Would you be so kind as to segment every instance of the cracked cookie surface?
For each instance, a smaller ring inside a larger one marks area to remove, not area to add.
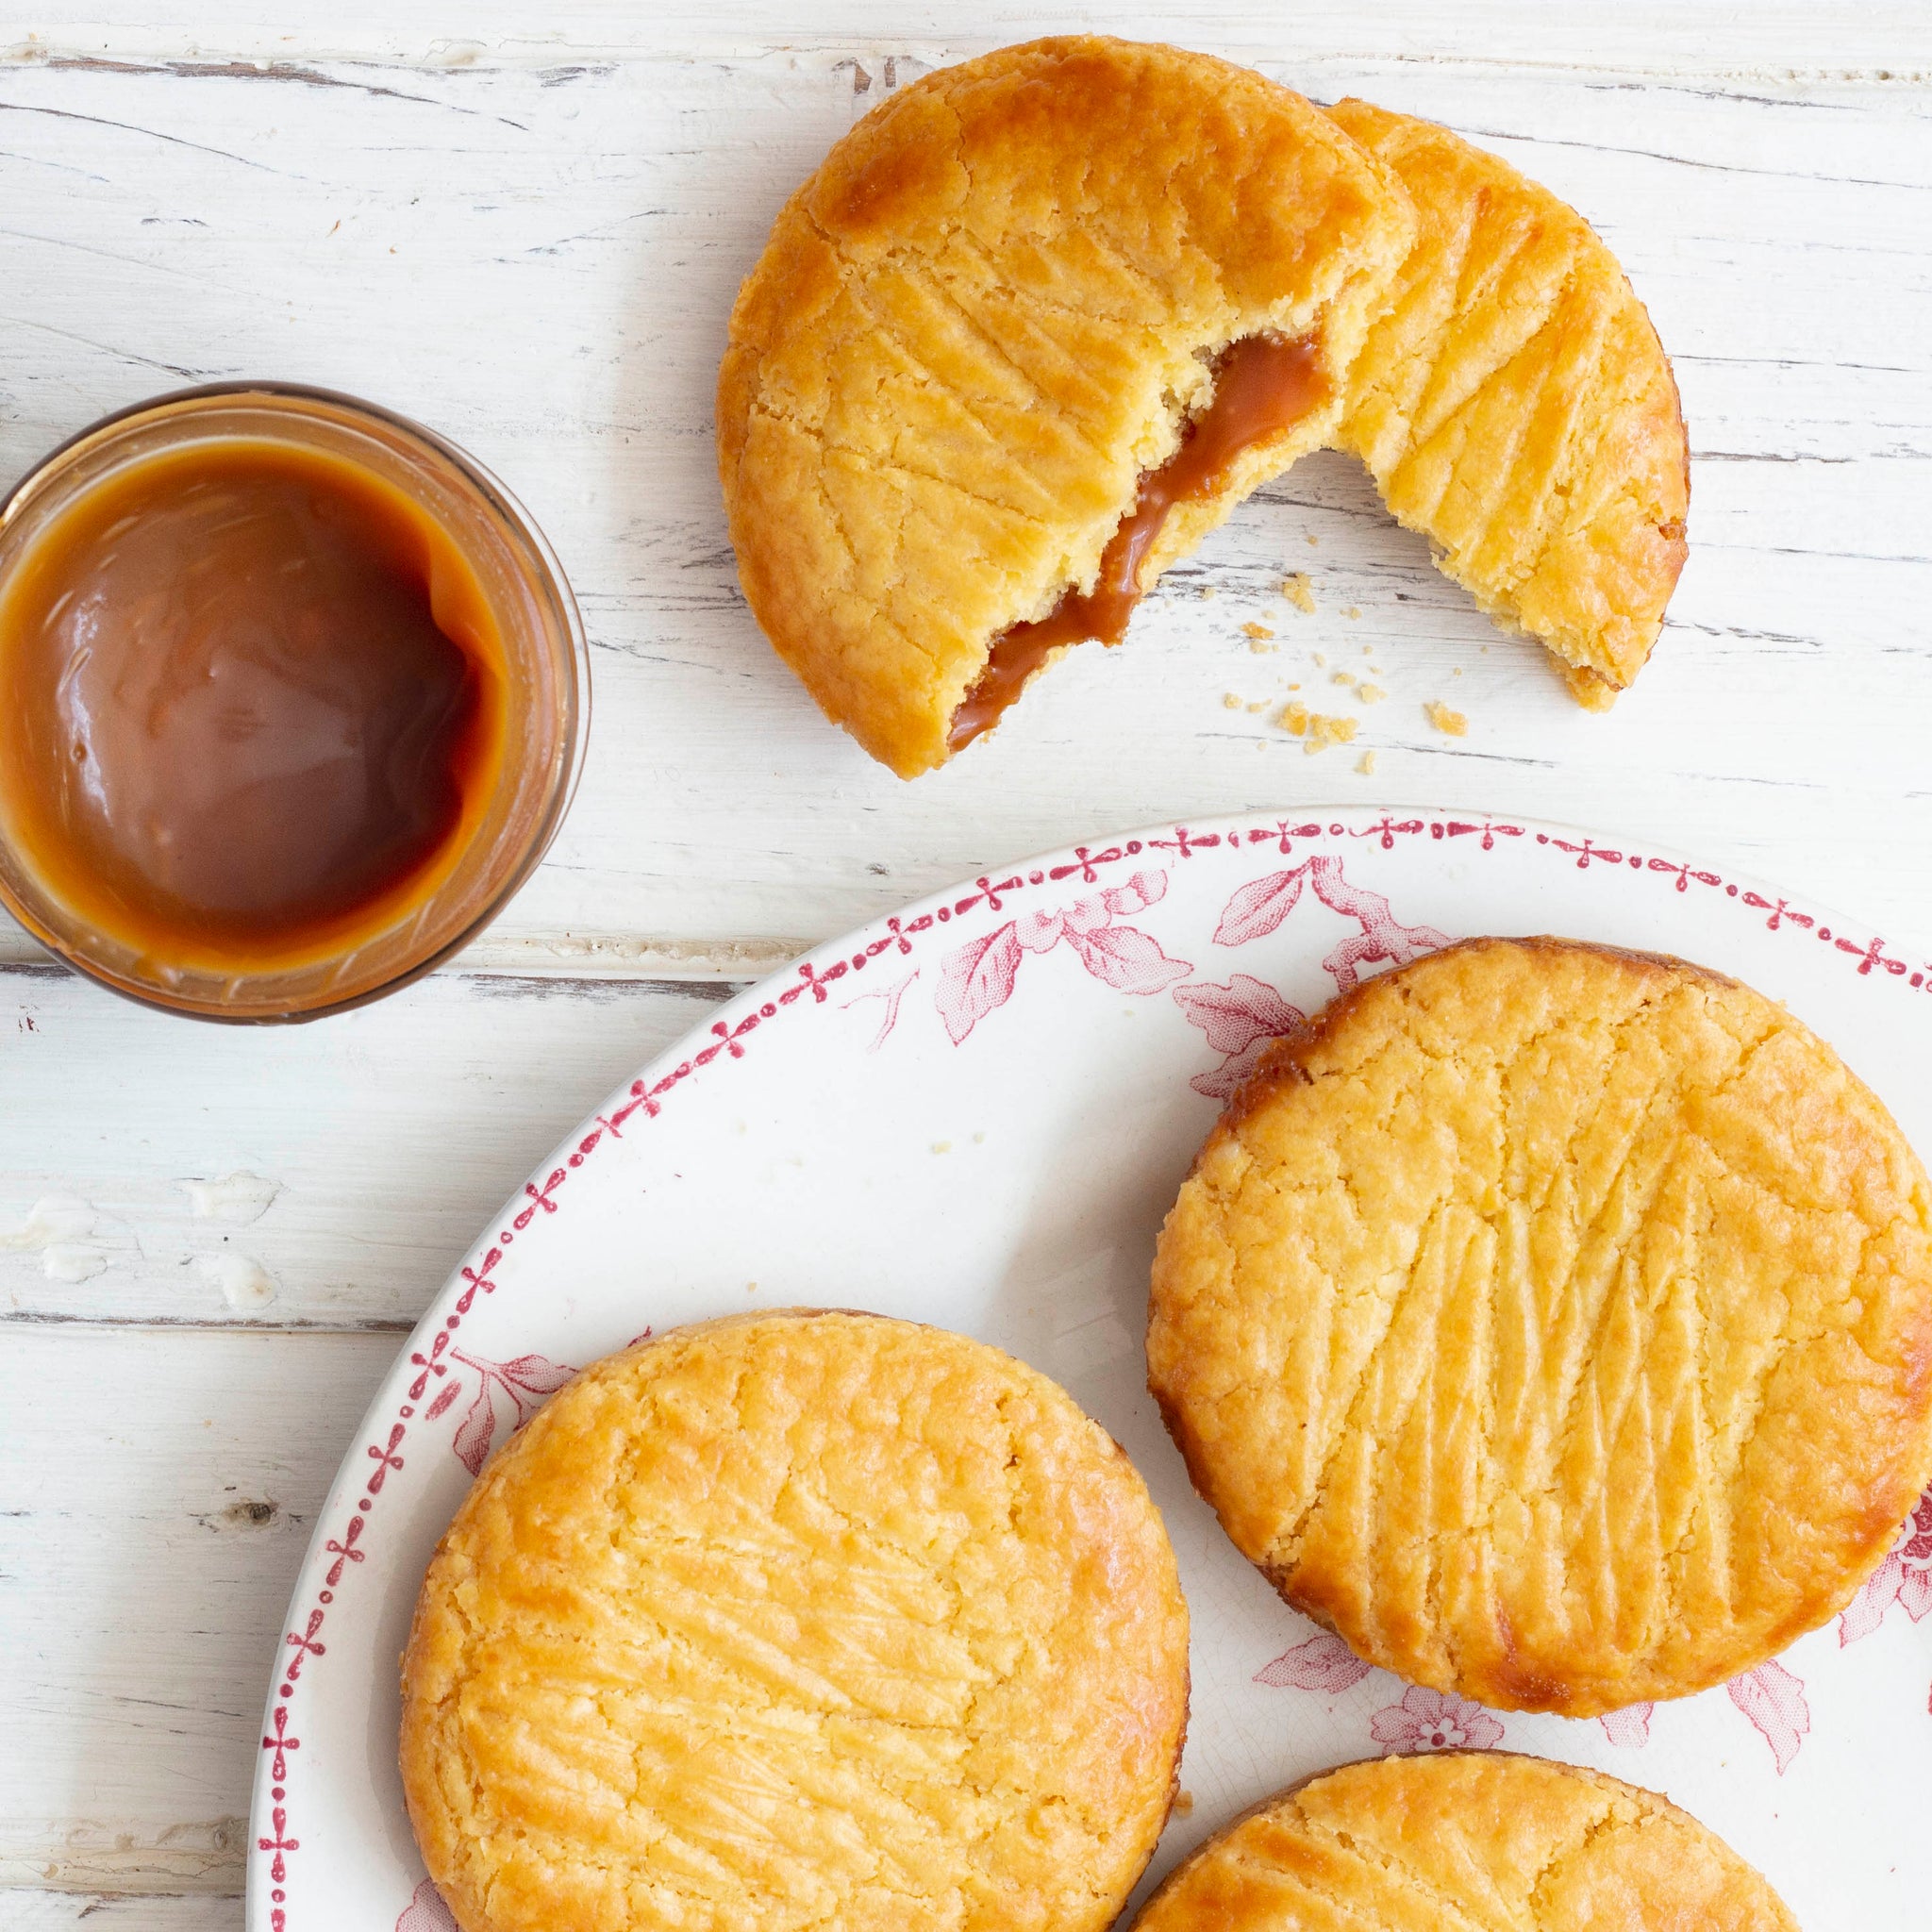
[[[999,1351],[958,1335],[872,1316],[791,1311],[675,1329],[584,1371],[503,1449],[466,1498],[428,1569],[404,1663],[403,1774],[411,1819],[429,1871],[465,1932],[555,1932],[562,1926],[765,1932],[1097,1928],[1109,1924],[1151,1854],[1168,1811],[1187,1709],[1187,1620],[1171,1547],[1146,1490],[1122,1452],[1054,1383]]]
[[[1141,475],[1166,461],[1212,388],[1212,356],[1233,341],[1264,332],[1315,342],[1327,393],[1298,424],[1251,447],[1210,497],[1174,509],[1140,573],[1144,589],[1254,488],[1334,430],[1342,379],[1379,292],[1409,250],[1413,219],[1392,175],[1298,94],[1247,69],[1172,47],[1077,35],[1011,47],[923,76],[867,114],[787,204],[734,308],[716,409],[720,471],[741,583],[759,625],[829,716],[904,777],[944,761],[952,719],[1008,627],[1045,617],[1068,589],[1092,590],[1106,544],[1135,503]]]
[[[1651,1932],[1665,1925],[1687,1932],[1798,1932],[1795,1920],[1764,1878],[1697,1821],[1659,1796],[1595,1772],[1514,1755],[1444,1753],[1348,1764],[1270,1801],[1202,1847],[1169,1877],[1137,1919],[1133,1932],[1330,1932],[1341,1927],[1430,1928],[1430,1932]]]
[[[1553,940],[1474,940],[1364,983],[1274,1048],[1212,1132],[1162,1229],[1154,1268],[1148,1346],[1150,1383],[1197,1486],[1236,1542],[1290,1601],[1402,1677],[1500,1706],[1585,1715],[1706,1689],[1760,1662],[1839,1610],[1883,1556],[1932,1470],[1932,1205],[1924,1170],[1882,1105],[1806,1026],[1747,987],[1679,961]]]
[[[1434,124],[1350,99],[1327,110],[1340,125],[1398,175],[1417,211],[1417,238],[1350,373],[1346,410],[1335,441],[1364,459],[1396,519],[1429,537],[1442,571],[1470,590],[1492,619],[1535,637],[1564,665],[1571,691],[1588,708],[1606,708],[1645,663],[1685,559],[1690,488],[1688,441],[1674,380],[1652,323],[1616,259],[1578,212],[1500,159]]]

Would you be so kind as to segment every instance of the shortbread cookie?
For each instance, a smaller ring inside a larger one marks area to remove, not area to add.
[[[1674,380],[1654,327],[1614,257],[1577,212],[1499,159],[1433,124],[1348,99],[1329,110],[1335,121],[1400,176],[1417,209],[1417,242],[1348,376],[1346,411],[1336,441],[1363,458],[1397,520],[1429,537],[1440,563],[1500,625],[1537,637],[1564,666],[1572,691],[1589,708],[1606,708],[1645,663],[1685,559],[1689,449]]]
[[[1188,1629],[1173,1553],[1144,1486],[1117,1445],[1049,1380],[995,1349],[954,1334],[874,1316],[795,1312],[680,1328],[596,1365],[569,1384],[484,1470],[430,1563],[403,1665],[402,1777],[424,1860],[463,1931],[774,1932],[1107,1927],[1150,1857],[1169,1808],[1187,1707]]]
[[[1454,1928],[1466,1932],[1798,1932],[1796,1921],[1764,1878],[1706,1827],[1664,1798],[1593,1771],[1503,1753],[1445,1753],[1353,1763],[1269,1801],[1203,1846],[1169,1877],[1138,1917],[1133,1932],[1364,1932],[1370,1928]]]
[[[1883,1106],[1804,1024],[1747,987],[1676,960],[1553,940],[1470,941],[1358,986],[1270,1051],[1212,1133],[1162,1230],[1153,1274],[1149,1380],[1199,1491],[1287,1599],[1399,1676],[1499,1706],[1584,1715],[1700,1690],[1757,1664],[1838,1611],[1879,1561],[1932,1471],[1932,1208],[1924,1172]]]
[[[1346,370],[1415,230],[1393,175],[1301,97],[1248,70],[1177,49],[1081,35],[1013,47],[924,76],[868,113],[786,206],[734,309],[717,395],[720,468],[742,586],[758,622],[827,713],[902,776],[932,769],[991,723],[1040,665],[1080,636],[1117,640],[1134,600],[1255,487],[1335,432]]]

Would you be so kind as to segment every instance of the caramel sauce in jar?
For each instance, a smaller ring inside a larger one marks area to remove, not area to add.
[[[152,458],[86,496],[47,530],[0,591],[0,805],[40,875],[69,906],[149,955],[218,972],[296,961],[389,924],[435,884],[493,781],[502,755],[502,639],[473,574],[443,532],[390,486],[339,458],[302,449],[233,441]]]
[[[518,539],[535,535],[446,444],[346,400],[295,391],[292,415],[242,408],[230,433],[188,410],[189,434],[148,435],[0,538],[0,895],[45,941],[122,991],[212,1017],[291,1018],[354,1002],[400,983],[476,928],[540,856],[575,777],[575,609]]]
[[[1285,431],[1320,406],[1327,393],[1315,341],[1261,334],[1236,340],[1216,358],[1214,389],[1208,407],[1185,427],[1180,446],[1165,464],[1141,477],[1136,500],[1102,553],[1094,588],[1086,593],[1070,588],[1046,617],[1011,625],[993,641],[987,664],[954,713],[948,745],[956,752],[992,726],[1054,651],[1091,639],[1110,646],[1121,641],[1141,595],[1140,570],[1174,506],[1209,497],[1224,488],[1236,462],[1249,448]]]

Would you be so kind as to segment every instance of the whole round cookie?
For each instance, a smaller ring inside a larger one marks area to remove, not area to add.
[[[1168,1812],[1188,1705],[1188,1624],[1172,1550],[1144,1486],[1122,1452],[1055,1384],[998,1350],[943,1331],[866,1315],[794,1311],[679,1328],[597,1364],[570,1383],[485,1469],[429,1564],[404,1661],[401,1773],[425,1866],[465,1932],[551,1932],[567,1924],[615,1932],[787,1932],[1108,1926],[1149,1857]]]
[[[787,204],[736,304],[718,386],[720,473],[743,590],[760,626],[828,715],[903,777],[933,768],[994,721],[1039,667],[1080,638],[1118,641],[1136,598],[1262,480],[1328,438],[1341,408],[1343,379],[1380,292],[1410,249],[1413,218],[1393,175],[1302,97],[1249,70],[1168,46],[1078,35],[1019,45],[930,74],[891,94],[855,126]]]
[[[1327,110],[1343,128],[1398,175],[1417,211],[1416,240],[1350,372],[1338,444],[1362,458],[1397,521],[1428,536],[1440,565],[1506,627],[1534,635],[1564,666],[1572,692],[1590,708],[1606,708],[1645,663],[1685,559],[1690,487],[1688,440],[1673,372],[1646,311],[1613,255],[1577,212],[1502,160],[1429,122],[1347,99]]]
[[[1153,1270],[1149,1381],[1198,1489],[1285,1599],[1402,1677],[1499,1706],[1584,1715],[1700,1690],[1755,1666],[1835,1613],[1880,1561],[1932,1470],[1932,1205],[1924,1170],[1882,1105],[1812,1032],[1749,987],[1677,960],[1555,940],[1480,939],[1360,984],[1270,1051],[1211,1134],[1163,1227]]]
[[[1272,1799],[1203,1846],[1164,1882],[1135,1922],[1134,1932],[1328,1932],[1335,1927],[1454,1927],[1471,1932],[1798,1932],[1796,1921],[1764,1878],[1706,1827],[1664,1798],[1593,1771],[1503,1753],[1441,1753],[1351,1763]]]

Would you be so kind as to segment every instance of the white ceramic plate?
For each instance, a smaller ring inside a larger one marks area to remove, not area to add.
[[[328,1496],[277,1653],[255,1792],[247,1907],[250,1932],[436,1932],[452,1924],[416,1857],[396,1773],[397,1659],[428,1554],[487,1452],[579,1366],[655,1329],[722,1312],[798,1304],[857,1306],[958,1328],[1006,1347],[1062,1382],[1135,1457],[1167,1519],[1193,1616],[1193,1707],[1182,1779],[1193,1806],[1169,1824],[1151,1876],[1265,1793],[1318,1768],[1388,1750],[1498,1744],[1597,1766],[1670,1793],[1767,1873],[1808,1927],[1923,1924],[1932,1897],[1932,1496],[1847,1615],[1727,1690],[1598,1722],[1492,1713],[1373,1671],[1282,1605],[1194,1497],[1144,1389],[1141,1336],[1153,1237],[1223,1094],[1266,1035],[1365,974],[1461,935],[1551,932],[1672,952],[1726,970],[1789,1004],[1876,1088],[1920,1147],[1932,1150],[1932,963],[1861,926],[1692,861],[1557,827],[1404,811],[1345,809],[1171,827],[998,871],[824,949],[746,994],[627,1085],[528,1181],[433,1305],[382,1389]]]

